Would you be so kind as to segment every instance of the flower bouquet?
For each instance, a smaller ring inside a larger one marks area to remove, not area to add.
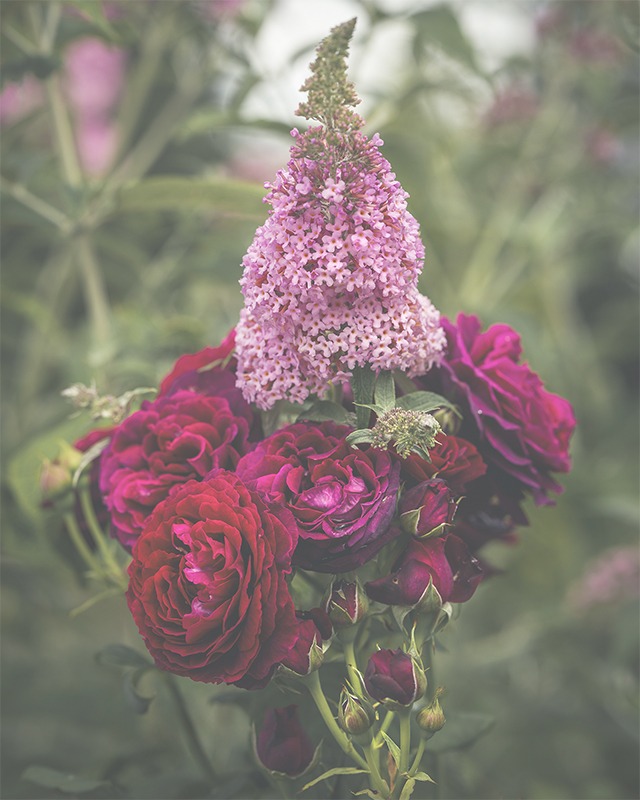
[[[479,553],[489,540],[512,541],[516,527],[527,523],[521,504],[527,496],[544,505],[561,489],[553,474],[569,471],[569,442],[576,422],[569,402],[550,392],[521,358],[520,336],[505,323],[484,328],[474,315],[445,319],[417,288],[425,254],[416,220],[407,209],[407,197],[381,152],[381,138],[365,136],[345,67],[355,20],[335,27],[319,46],[298,114],[314,123],[304,133],[294,129],[290,161],[267,187],[271,210],[244,257],[244,307],[236,327],[220,345],[182,356],[151,398],[130,413],[144,388],[119,397],[100,396],[94,386],[74,385],[64,392],[76,407],[110,423],[95,429],[44,469],[42,484],[50,504],[64,510],[68,531],[86,568],[105,583],[105,592],[122,592],[151,660],[121,645],[106,649],[102,659],[128,669],[129,691],[144,710],[148,701],[137,688],[142,676],[160,669],[175,696],[191,747],[213,792],[217,780],[171,675],[230,687],[227,700],[242,704],[244,695],[261,698],[251,706],[256,762],[283,795],[306,789],[315,797],[359,795],[408,800],[419,782],[437,783],[437,768],[429,753],[446,721],[433,662],[439,634],[492,571]],[[323,743],[311,740],[306,722],[312,715],[324,721]],[[268,785],[243,787],[249,796],[270,796]]]

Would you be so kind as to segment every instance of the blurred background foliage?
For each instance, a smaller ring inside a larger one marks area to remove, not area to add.
[[[71,418],[60,390],[78,380],[115,395],[138,386],[155,386],[178,355],[218,342],[235,323],[242,301],[238,286],[242,257],[265,213],[263,184],[286,160],[293,110],[278,97],[279,87],[311,60],[313,48],[333,23],[358,15],[351,76],[362,96],[368,132],[381,131],[385,153],[410,196],[410,209],[422,225],[427,254],[422,289],[446,315],[474,311],[486,322],[507,321],[522,333],[526,358],[551,390],[571,398],[579,421],[573,449],[575,467],[555,510],[535,510],[516,547],[496,546],[486,554],[497,570],[442,637],[437,680],[448,687],[444,710],[494,714],[493,731],[467,751],[442,756],[439,791],[442,798],[638,798],[638,783],[638,176],[638,4],[632,0],[478,3],[481,14],[518,13],[529,29],[529,44],[516,53],[493,59],[463,25],[466,3],[343,1],[318,37],[299,29],[290,32],[299,49],[280,67],[259,49],[271,20],[294,0],[132,0],[126,2],[2,0],[2,31],[2,310],[3,798],[79,797],[190,798],[210,796],[176,726],[175,696],[150,675],[132,687],[130,671],[96,662],[94,654],[112,641],[143,650],[121,595],[74,613],[98,591],[77,569],[59,529],[39,508],[39,464],[91,426],[86,418]],[[180,681],[180,687],[219,777],[214,796],[273,797],[250,757],[247,703],[260,704],[258,696]],[[429,785],[416,789],[416,796],[436,797]],[[313,736],[321,739],[321,724],[310,721]]]

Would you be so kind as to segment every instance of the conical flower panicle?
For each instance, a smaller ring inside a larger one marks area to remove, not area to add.
[[[244,259],[243,292],[246,300],[237,331],[238,384],[246,398],[266,410],[281,398],[300,403],[310,394],[322,394],[330,381],[348,381],[354,368],[368,366],[376,370],[402,370],[411,375],[424,374],[439,358],[446,343],[438,312],[416,287],[425,256],[417,222],[407,209],[407,196],[379,149],[383,142],[377,134],[368,140],[350,118],[341,123],[335,112],[354,103],[343,72],[344,58],[332,50],[323,68],[320,46],[309,88],[313,108],[301,107],[335,127],[314,127],[303,133],[292,131],[294,143],[288,165],[278,172],[266,198],[273,208],[265,224],[258,229]],[[325,88],[332,73],[338,74],[336,98]],[[314,79],[326,89],[313,95]]]

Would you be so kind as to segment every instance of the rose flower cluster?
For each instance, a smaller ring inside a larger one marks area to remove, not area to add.
[[[569,471],[569,443],[576,422],[569,402],[549,392],[522,358],[520,336],[506,324],[483,328],[476,316],[460,314],[456,321],[445,319],[416,288],[424,256],[417,223],[407,210],[406,195],[379,150],[382,140],[361,133],[361,119],[347,108],[356,102],[341,70],[353,23],[338,27],[319,49],[304,114],[323,123],[295,135],[291,158],[269,189],[270,212],[245,256],[242,286],[246,304],[237,327],[221,345],[180,357],[154,397],[129,416],[79,444],[82,450],[101,437],[105,446],[88,473],[96,513],[131,556],[126,600],[145,644],[159,668],[206,683],[261,689],[278,673],[314,676],[335,633],[342,643],[350,680],[337,707],[341,729],[355,734],[372,724],[372,702],[406,710],[423,697],[427,681],[413,631],[399,649],[392,640],[360,642],[368,665],[359,674],[343,631],[374,612],[393,624],[411,612],[413,620],[470,599],[488,572],[479,550],[490,540],[512,541],[516,527],[527,523],[522,504],[527,496],[544,505],[561,489],[553,475]],[[303,772],[314,752],[308,739],[289,735],[299,727],[294,705],[269,712],[256,742],[257,754],[276,771]],[[434,696],[419,713],[430,735],[445,723]],[[299,575],[326,594],[310,602],[294,579]]]

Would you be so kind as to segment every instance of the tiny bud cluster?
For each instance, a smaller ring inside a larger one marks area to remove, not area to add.
[[[404,458],[408,457],[411,452],[417,449],[425,452],[434,447],[436,443],[436,437],[441,431],[441,426],[432,414],[422,411],[408,410],[396,407],[388,411],[379,417],[372,430],[371,445],[378,449],[386,449],[392,444],[400,456]]]

